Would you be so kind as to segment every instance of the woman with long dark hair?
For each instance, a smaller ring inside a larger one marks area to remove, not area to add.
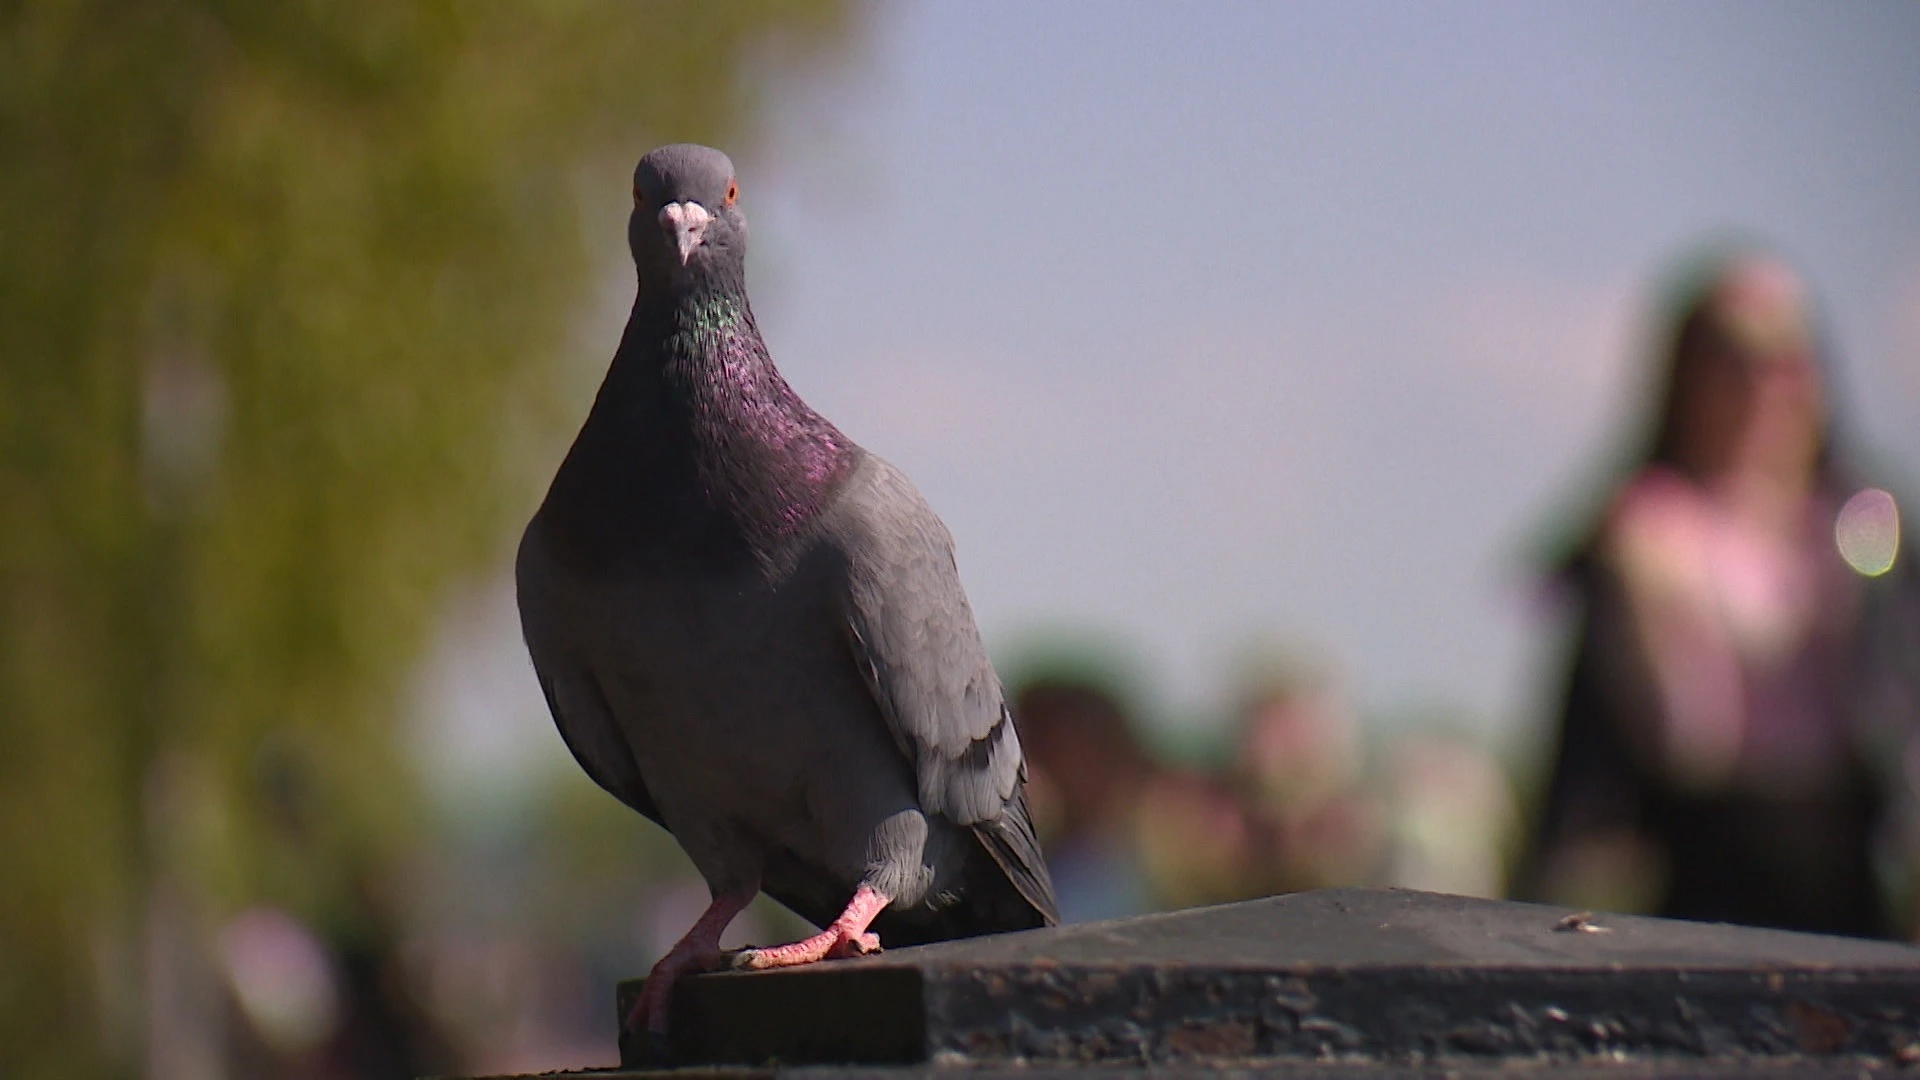
[[[1553,772],[1516,890],[1533,898],[1642,907],[1659,915],[1865,936],[1894,935],[1909,930],[1913,775],[1920,764],[1920,578],[1899,540],[1899,508],[1887,492],[1866,486],[1841,458],[1832,421],[1831,390],[1803,286],[1787,265],[1769,255],[1741,252],[1708,261],[1685,290],[1666,354],[1665,388],[1646,448],[1559,570],[1579,601],[1579,630],[1562,703]]]

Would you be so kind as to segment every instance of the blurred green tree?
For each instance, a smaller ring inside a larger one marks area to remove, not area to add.
[[[851,19],[843,0],[713,0],[670,5],[601,0],[443,0],[425,3],[198,0],[110,2],[0,3],[0,883],[0,1071],[11,1077],[127,1075],[140,1069],[155,894],[185,889],[195,910],[222,912],[263,897],[324,919],[356,867],[406,850],[415,789],[394,740],[399,689],[447,587],[500,557],[527,489],[510,447],[556,427],[555,389],[592,264],[581,211],[625,198],[625,169],[650,140],[740,138],[752,120],[756,72],[831,58]],[[272,811],[264,762],[297,759],[314,813],[294,838]]]

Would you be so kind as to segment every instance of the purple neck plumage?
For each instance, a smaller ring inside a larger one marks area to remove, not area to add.
[[[854,444],[798,397],[772,363],[740,283],[725,280],[689,290],[656,309],[657,372],[669,423],[683,431],[709,506],[735,520],[754,549],[766,554],[800,531],[824,508],[858,452]]]

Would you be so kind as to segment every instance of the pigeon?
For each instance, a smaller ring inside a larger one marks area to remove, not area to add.
[[[1058,924],[1057,904],[1024,797],[1026,770],[1015,724],[965,598],[948,530],[902,472],[857,445],[796,395],[774,365],[749,306],[744,274],[747,234],[731,160],[713,148],[681,143],[652,150],[637,165],[627,239],[640,277],[636,302],[592,408],[522,539],[516,562],[517,597],[526,644],[560,736],[591,780],[672,834],[710,887],[711,905],[651,970],[627,1024],[664,1049],[671,986],[681,974],[724,967],[768,969],[906,945]],[[722,955],[718,942],[732,919],[762,890],[823,930],[800,942]]]

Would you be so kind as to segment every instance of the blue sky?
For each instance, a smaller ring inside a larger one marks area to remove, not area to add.
[[[1920,8],[1913,5],[1125,5],[951,5],[886,7],[861,60],[823,89],[784,92],[750,196],[760,320],[789,379],[851,434],[913,474],[958,537],[964,577],[989,636],[1002,643],[1037,622],[1091,626],[1131,642],[1175,704],[1216,697],[1236,642],[1261,631],[1320,644],[1369,707],[1448,701],[1501,722],[1526,711],[1538,624],[1525,588],[1527,542],[1622,437],[1640,386],[1654,280],[1693,239],[1732,226],[1775,240],[1803,265],[1831,309],[1854,426],[1882,451],[1913,463],[1920,441]]]
[[[865,39],[830,78],[775,84],[760,142],[734,149],[753,232],[750,279],[761,325],[789,381],[847,432],[912,475],[956,535],[963,577],[990,642],[1003,650],[1036,625],[1088,628],[1126,644],[1165,703],[1196,712],[1225,697],[1229,659],[1250,635],[1277,636],[1317,647],[1370,711],[1438,704],[1465,710],[1499,731],[1525,730],[1549,625],[1529,589],[1528,544],[1626,436],[1642,381],[1654,281],[1693,240],[1730,226],[1776,241],[1807,271],[1831,315],[1852,428],[1900,469],[1920,464],[1920,4],[979,4],[882,5]],[[495,674],[544,740],[549,736],[523,657]],[[487,601],[490,653],[517,648],[509,605]],[[618,336],[615,314],[588,333],[594,380]],[[631,270],[612,266],[609,312],[624,312]],[[625,176],[609,180],[609,236],[624,213]]]

